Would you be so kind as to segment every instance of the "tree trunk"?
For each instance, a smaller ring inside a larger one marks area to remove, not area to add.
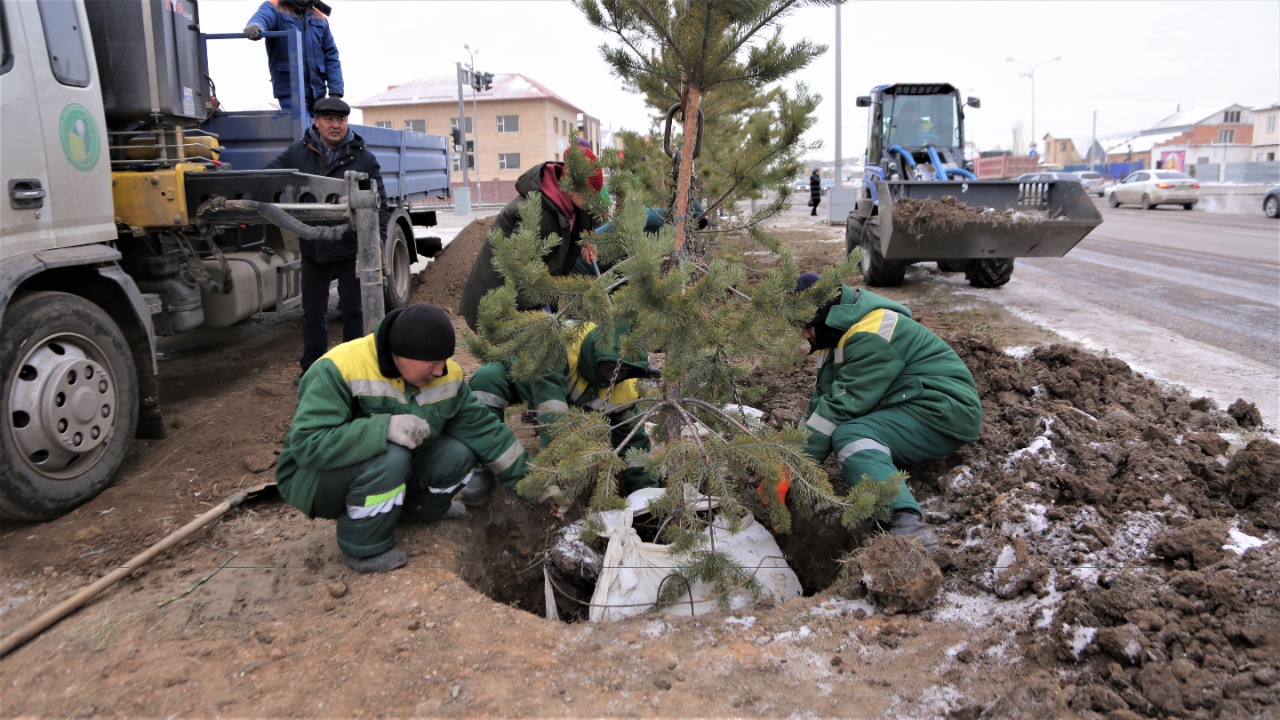
[[[690,86],[687,91],[686,99],[683,109],[683,143],[680,156],[679,175],[677,181],[675,204],[675,247],[679,252],[688,240],[690,194],[692,179],[693,154],[696,146],[698,131],[697,119],[701,100],[701,90],[697,87]]]

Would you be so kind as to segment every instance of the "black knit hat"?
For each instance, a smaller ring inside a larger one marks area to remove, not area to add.
[[[435,361],[448,359],[454,354],[456,343],[455,332],[451,321],[445,311],[435,305],[420,303],[387,314],[378,327],[376,340],[380,369],[386,377],[400,377],[390,355],[422,361]]]

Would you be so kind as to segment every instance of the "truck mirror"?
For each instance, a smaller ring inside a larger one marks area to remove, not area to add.
[[[967,98],[966,105],[970,106],[974,108],[980,108],[980,102],[979,98],[971,96]]]

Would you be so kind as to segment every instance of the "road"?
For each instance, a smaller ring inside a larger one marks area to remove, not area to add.
[[[1011,282],[997,291],[971,291],[976,296],[999,293],[993,299],[1013,313],[1091,349],[1118,357],[1143,373],[1228,405],[1239,397],[1255,403],[1269,426],[1280,429],[1280,224],[1261,215],[1189,212],[1174,208],[1145,211],[1127,206],[1112,208],[1096,200],[1104,222],[1064,258],[1019,258]]]

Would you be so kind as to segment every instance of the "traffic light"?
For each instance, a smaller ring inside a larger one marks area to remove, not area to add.
[[[478,73],[473,71],[469,73],[470,75],[470,84],[474,91],[482,91],[483,77],[483,73]]]
[[[492,73],[481,73],[481,79],[482,89],[486,91],[492,89],[492,84],[494,76]]]
[[[461,128],[456,126],[451,129],[451,136],[455,150],[461,150],[463,143],[463,134]]]

